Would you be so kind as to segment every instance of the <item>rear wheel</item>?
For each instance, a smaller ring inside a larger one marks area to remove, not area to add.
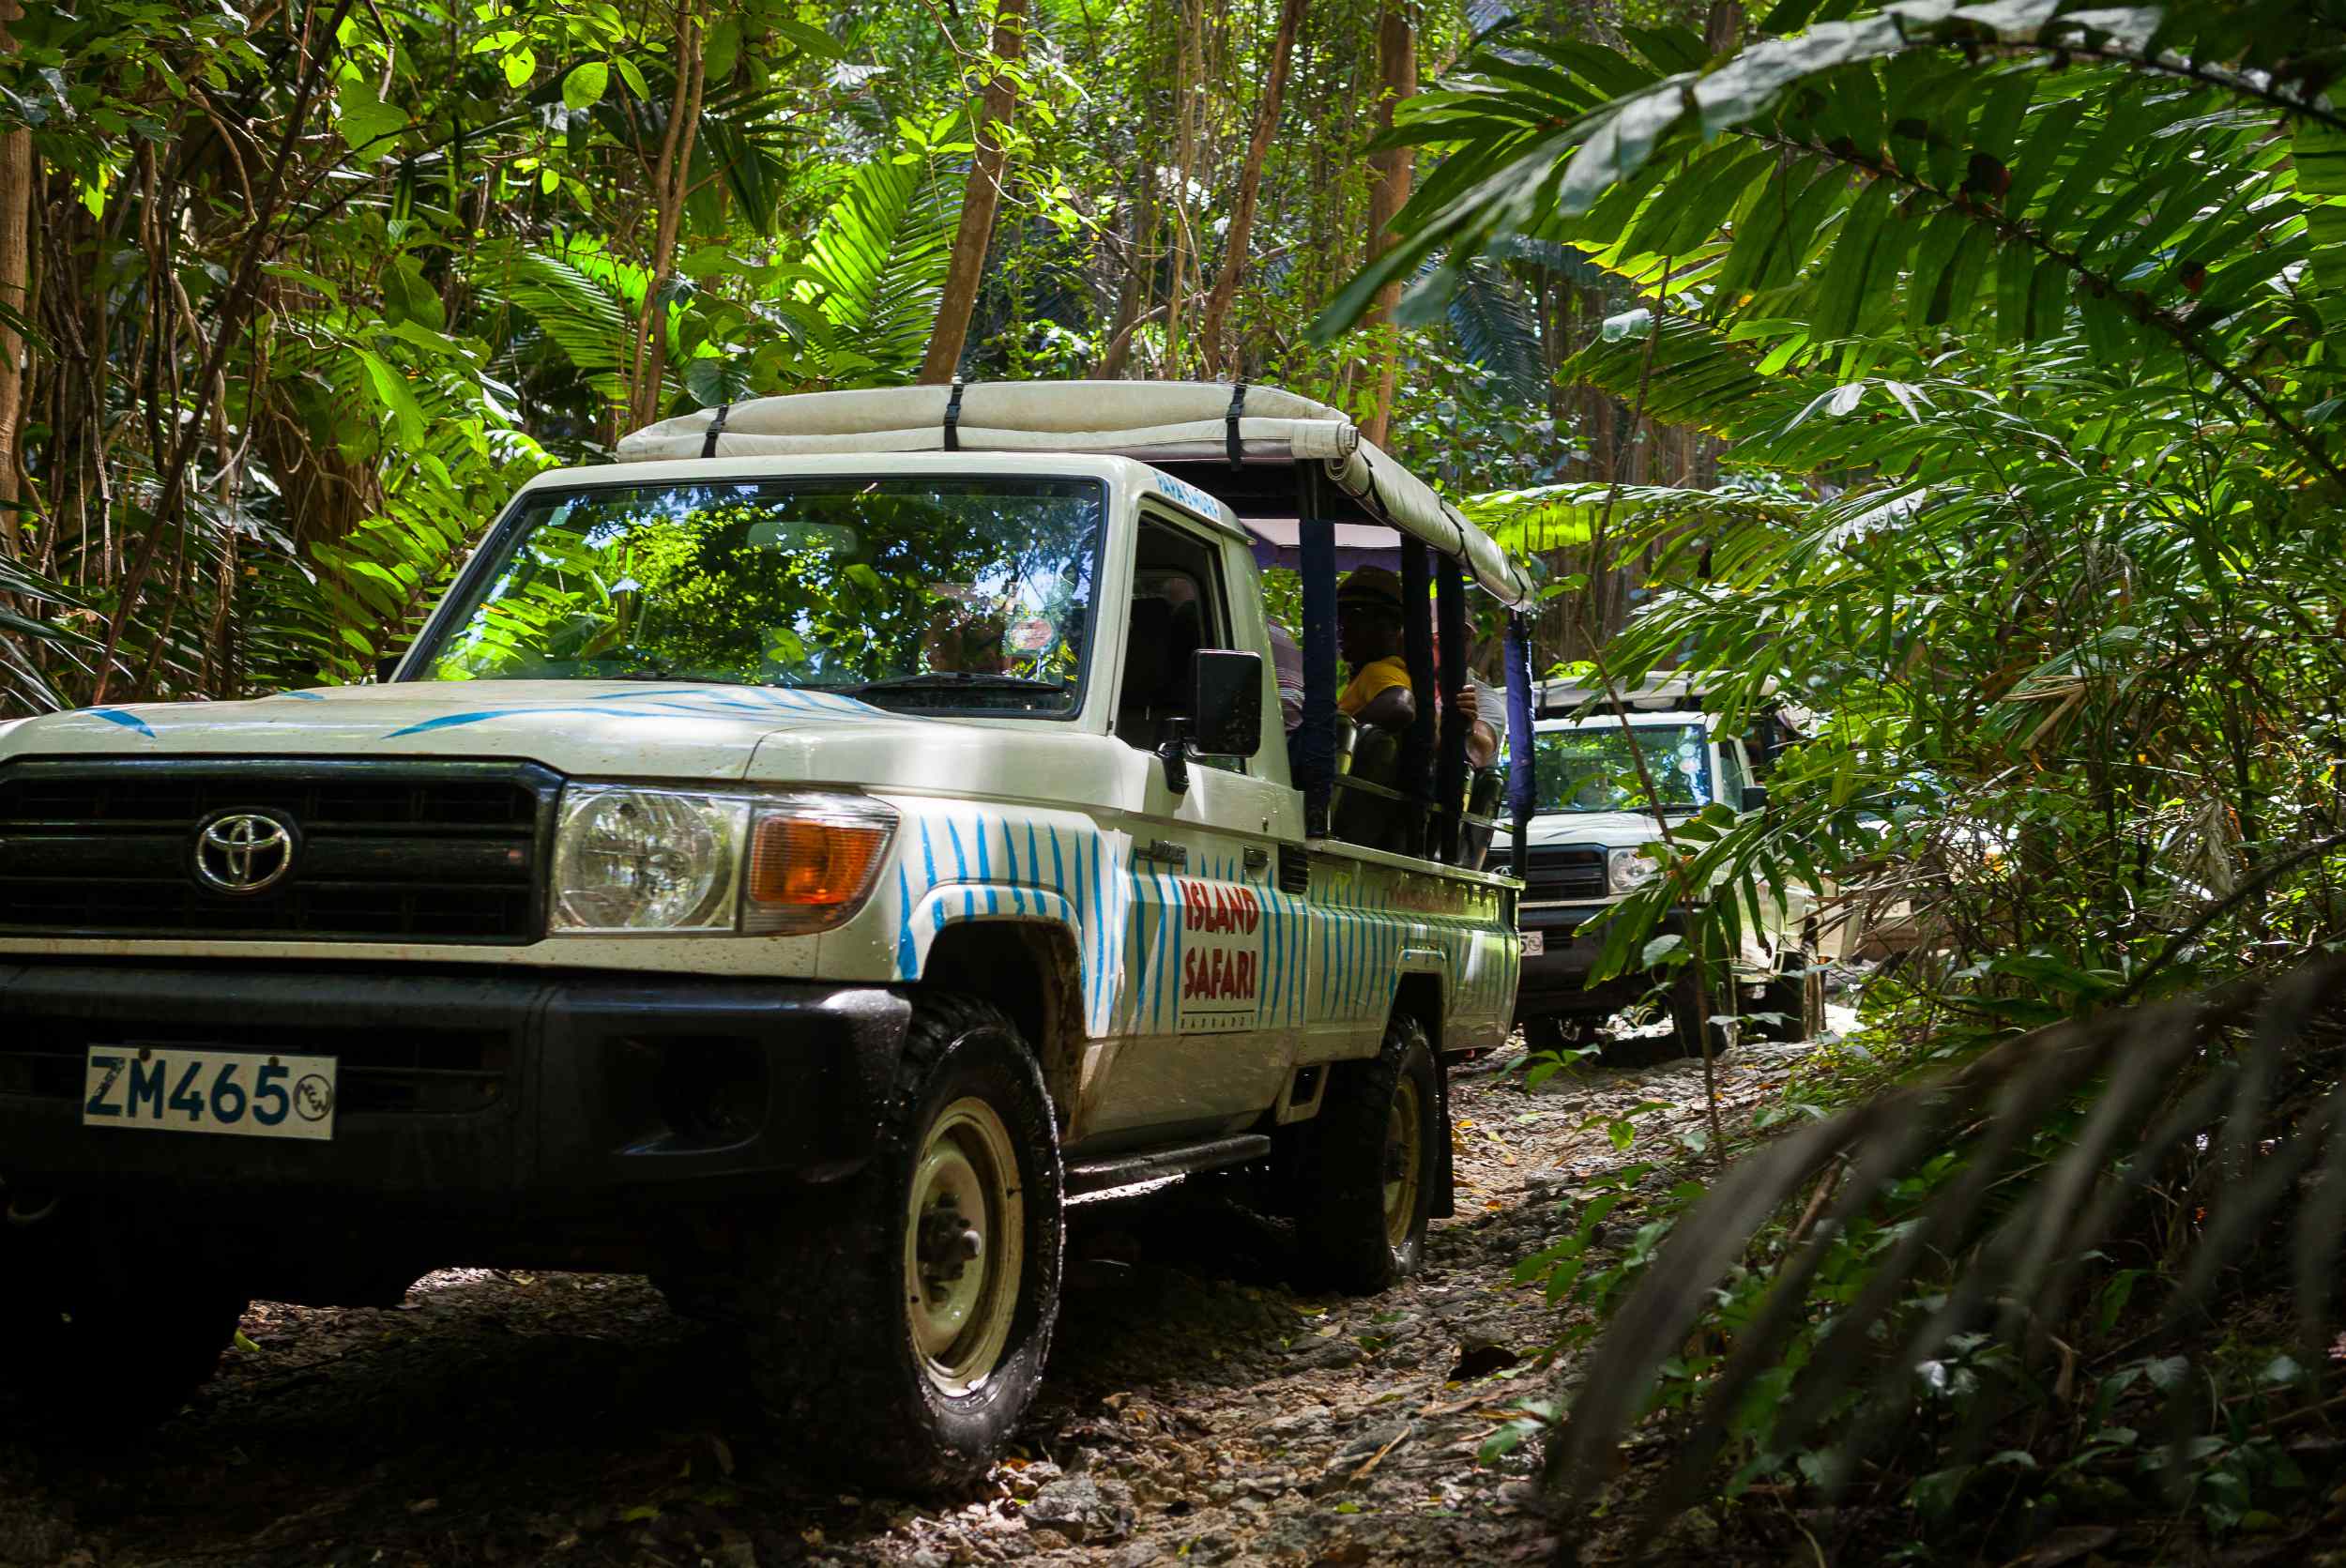
[[[1319,1116],[1303,1125],[1305,1145],[1297,1163],[1299,1238],[1318,1277],[1339,1289],[1365,1295],[1386,1288],[1421,1267],[1440,1159],[1438,1140],[1450,1134],[1441,1114],[1440,1076],[1423,1027],[1412,1017],[1398,1014],[1391,1021],[1378,1058],[1336,1066]]]
[[[928,997],[916,1003],[891,1115],[873,1163],[847,1183],[810,1195],[813,1222],[777,1227],[750,1266],[749,1298],[733,1316],[748,1333],[754,1385],[812,1467],[872,1484],[928,1491],[954,1486],[981,1475],[1000,1453],[1039,1388],[1058,1308],[1062,1247],[1061,1169],[1050,1104],[1036,1062],[1013,1024],[995,1008],[965,997]]]
[[[199,1239],[180,1228],[133,1223],[117,1211],[99,1203],[8,1204],[0,1195],[0,1398],[41,1428],[91,1434],[146,1424],[172,1416],[213,1374],[247,1304]]]

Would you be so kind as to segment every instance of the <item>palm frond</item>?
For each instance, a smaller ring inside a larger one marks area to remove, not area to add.
[[[1546,404],[1548,377],[1538,332],[1529,302],[1499,268],[1479,258],[1463,268],[1447,300],[1446,315],[1467,360],[1487,373],[1520,402],[1536,405]]]
[[[1964,1416],[1942,1462],[1958,1467],[1975,1457],[2000,1420],[2023,1405],[2021,1382],[2055,1357],[2091,1260],[2117,1237],[2154,1183],[2176,1183],[2208,1215],[2152,1335],[2171,1334],[2217,1298],[2219,1277],[2255,1240],[2291,1223],[2303,1338],[2315,1365],[2334,1299],[2346,1201],[2346,1093],[2337,1075],[2346,1046],[2346,960],[2327,958],[2267,985],[2246,982],[2186,999],[2043,1029],[1990,1050],[1951,1078],[1889,1092],[1769,1144],[1733,1165],[1672,1232],[1580,1374],[1581,1390],[1550,1456],[1549,1477],[1568,1503],[1587,1504],[1610,1478],[1614,1450],[1638,1418],[1656,1374],[1765,1226],[1833,1166],[1840,1167],[1755,1315],[1744,1323],[1665,1480],[1641,1500],[1646,1533],[1705,1496],[1732,1420],[1804,1326],[1818,1321],[1820,1271],[1854,1228],[1879,1223],[1897,1184],[1954,1149],[1965,1167],[1885,1237],[1862,1292],[1837,1304],[1805,1364],[1772,1394],[1766,1442],[1780,1454],[1824,1443],[1826,1482],[1837,1485],[1912,1416],[1929,1369],[1953,1356],[1973,1370],[1994,1362],[1978,1348],[1990,1341],[2011,1353],[2007,1368]],[[2302,1205],[2294,1201],[2319,1162],[2323,1174]],[[1938,1287],[1943,1259],[1963,1260]]]
[[[2311,345],[2321,324],[2304,322],[2291,282],[2308,265],[2318,281],[2346,268],[2326,138],[2346,124],[2328,105],[2274,79],[2168,56],[2151,46],[2157,11],[2062,12],[2058,0],[2024,0],[1986,8],[1923,0],[1886,14],[1819,23],[1796,38],[1765,39],[1704,69],[1640,34],[1653,59],[1580,44],[1536,44],[1543,65],[1483,58],[1477,75],[1411,109],[1395,136],[1450,152],[1400,219],[1409,237],[1352,282],[1322,319],[1323,331],[1354,320],[1379,288],[1448,254],[1441,279],[1511,236],[1601,241],[1600,264],[1653,277],[1663,262],[1713,310],[1801,323],[1798,360],[1851,370],[1866,343],[1895,335],[1921,340],[1988,303],[2001,342],[2033,344],[2081,332],[2101,358],[2123,361],[2154,343],[2184,374],[2212,379],[2234,406],[2275,424],[2307,471],[2346,483],[2346,469],[2238,367],[2247,346],[2281,335]],[[2309,181],[2270,130],[2277,110],[2313,153]],[[2042,60],[2063,50],[2111,64],[2055,75]],[[1951,46],[2043,52],[1977,65]]]
[[[881,385],[906,380],[918,368],[935,322],[959,215],[959,197],[931,178],[921,165],[878,159],[855,170],[811,240],[808,264],[822,279],[806,286],[833,329],[837,352],[866,363],[856,379]]]

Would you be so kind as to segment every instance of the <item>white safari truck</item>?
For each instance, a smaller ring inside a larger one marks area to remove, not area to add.
[[[1055,1324],[1065,1199],[1207,1167],[1247,1167],[1295,1222],[1298,1251],[1325,1284],[1373,1292],[1418,1266],[1428,1218],[1451,1212],[1445,1062],[1504,1038],[1518,980],[1514,883],[1480,870],[1491,789],[1467,769],[1456,679],[1425,661],[1430,605],[1455,623],[1475,590],[1517,605],[1530,586],[1496,548],[1327,406],[1262,388],[1104,383],[935,388],[772,398],[671,419],[628,437],[615,464],[543,473],[516,495],[414,644],[379,683],[231,702],[104,707],[0,724],[0,1402],[107,1422],[170,1411],[209,1374],[248,1298],[389,1303],[423,1271],[451,1265],[645,1270],[684,1308],[739,1326],[747,1377],[812,1459],[886,1485],[949,1485],[990,1462],[1035,1394]],[[1348,772],[1361,739],[1336,711],[1336,525],[1394,555],[1419,598],[1408,645],[1420,717],[1383,780]],[[1303,722],[1283,731],[1257,556],[1292,548],[1305,576]]]
[[[1699,987],[1692,965],[1669,972],[1641,968],[1590,984],[1607,933],[1597,921],[1658,873],[1645,847],[1664,838],[1664,824],[1684,819],[1716,802],[1743,812],[1765,809],[1764,768],[1789,728],[1775,711],[1764,714],[1750,738],[1717,731],[1699,677],[1659,676],[1614,693],[1551,681],[1539,687],[1535,723],[1536,798],[1522,856],[1507,864],[1520,877],[1524,957],[1517,1015],[1529,1024],[1560,1023],[1575,1032],[1662,991],[1677,1049],[1698,1056],[1702,1020],[1739,1016],[1745,1038],[1806,1039],[1822,1026],[1823,989],[1813,930],[1816,899],[1805,889],[1764,890],[1756,917],[1742,926],[1740,945],[1725,970]],[[1683,934],[1683,914],[1672,912],[1657,928],[1662,935]],[[1723,1043],[1724,1030],[1714,1025],[1714,1044]]]

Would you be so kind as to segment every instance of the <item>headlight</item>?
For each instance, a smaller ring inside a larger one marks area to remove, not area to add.
[[[1614,848],[1608,852],[1607,864],[1608,885],[1611,891],[1618,893],[1629,891],[1652,879],[1658,869],[1654,862],[1644,856],[1638,847]]]
[[[850,917],[867,894],[894,830],[895,813],[886,805],[855,797],[816,794],[726,794],[587,784],[564,790],[556,838],[552,929],[558,934],[798,932],[824,929]]]

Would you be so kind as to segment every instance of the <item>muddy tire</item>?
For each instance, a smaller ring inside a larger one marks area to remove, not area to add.
[[[1670,984],[1668,1002],[1676,1054],[1683,1058],[1699,1059],[1703,1055],[1703,1031],[1707,1030],[1711,1054],[1714,1060],[1727,1053],[1729,1042],[1725,1028],[1708,1020],[1735,1012],[1735,999],[1731,992],[1723,992],[1718,976],[1705,972],[1707,997],[1698,988],[1698,965],[1690,962],[1680,967]]]
[[[749,1242],[740,1304],[727,1315],[746,1333],[753,1388],[776,1418],[777,1432],[811,1469],[870,1486],[912,1493],[940,1492],[980,1478],[998,1455],[1038,1392],[1058,1312],[1062,1254],[1062,1171],[1051,1105],[1034,1057],[1012,1022],[991,1005],[956,996],[917,997],[892,1098],[873,1162],[847,1182],[806,1192],[799,1223]]]
[[[1438,1068],[1422,1025],[1411,1016],[1395,1014],[1376,1058],[1335,1066],[1319,1116],[1301,1125],[1307,1133],[1296,1165],[1298,1237],[1312,1283],[1356,1294],[1375,1294],[1417,1271],[1424,1259],[1425,1235],[1440,1165],[1437,1140],[1450,1137],[1443,1117]]]
[[[1753,1012],[1782,1014],[1784,1023],[1752,1021],[1744,1027],[1748,1036],[1759,1041],[1793,1043],[1813,1040],[1824,1028],[1823,972],[1810,954],[1797,952],[1787,955],[1791,967],[1770,982]]]
[[[171,1417],[213,1374],[247,1304],[200,1241],[181,1228],[129,1223],[104,1205],[67,1201],[28,1224],[21,1213],[0,1221],[0,1429],[22,1423],[34,1431],[88,1439],[136,1429]]]

